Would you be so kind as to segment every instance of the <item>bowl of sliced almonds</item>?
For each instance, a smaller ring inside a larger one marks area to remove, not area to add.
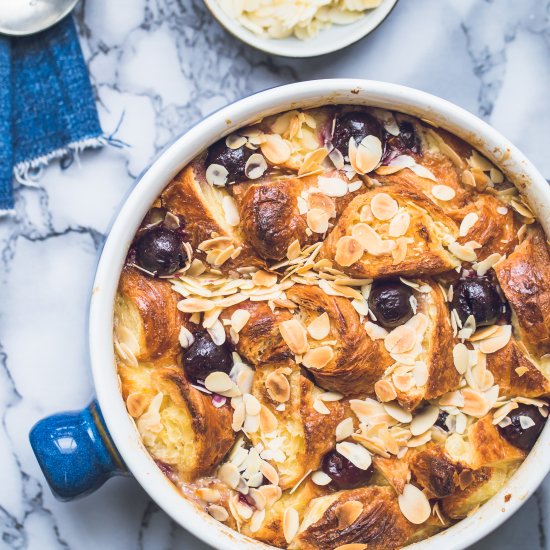
[[[261,2],[254,0],[205,0],[205,4],[216,19],[229,33],[251,46],[268,53],[289,57],[313,57],[333,52],[345,48],[368,35],[384,22],[396,4],[397,0],[309,0],[290,1],[270,0]]]
[[[420,91],[382,82],[342,79],[296,83],[258,93],[213,113],[170,145],[142,176],[115,219],[101,256],[91,296],[89,324],[90,359],[98,399],[82,411],[46,417],[33,428],[30,441],[54,495],[66,500],[91,492],[113,475],[129,473],[175,522],[214,547],[226,550],[256,549],[329,550],[466,548],[494,530],[523,504],[550,470],[548,414],[550,337],[549,278],[550,191],[546,180],[513,144],[480,119],[452,104]]]

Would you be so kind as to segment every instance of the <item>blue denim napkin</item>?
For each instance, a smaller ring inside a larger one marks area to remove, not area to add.
[[[102,147],[108,140],[103,135],[99,122],[92,90],[72,17],[68,16],[56,25],[42,32],[26,37],[10,37],[0,36],[0,214],[13,211],[13,180],[27,181],[54,158],[70,159],[85,147]]]

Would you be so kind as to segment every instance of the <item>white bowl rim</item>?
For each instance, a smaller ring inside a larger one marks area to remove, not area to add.
[[[300,58],[315,57],[327,54],[343,49],[368,35],[384,22],[396,5],[399,0],[383,0],[382,4],[368,13],[360,19],[347,25],[334,25],[327,29],[322,30],[317,37],[304,41],[291,37],[287,39],[273,39],[259,36],[244,27],[224,11],[218,0],[204,0],[208,9],[221,26],[228,32],[243,42],[263,52],[290,58]],[[345,32],[341,32],[342,37],[337,40],[321,40],[322,35],[336,28],[345,29]]]
[[[550,188],[544,178],[517,148],[490,126],[462,108],[427,93],[395,84],[357,79],[333,79],[309,81],[273,88],[243,99],[212,114],[180,137],[161,154],[142,176],[120,210],[105,244],[98,266],[92,294],[90,310],[89,337],[92,370],[98,400],[109,431],[120,454],[131,472],[153,500],[178,523],[206,543],[223,550],[236,550],[269,547],[240,535],[199,511],[179,493],[160,471],[144,448],[134,423],[127,413],[119,388],[112,342],[113,303],[119,276],[128,247],[140,222],[155,198],[175,174],[199,152],[217,139],[261,117],[295,108],[334,103],[366,105],[393,109],[421,117],[449,130],[470,142],[490,158],[511,178],[525,196],[550,236]],[[550,469],[550,423],[548,423],[532,451],[505,487],[474,514],[439,534],[408,547],[415,550],[444,547],[450,550],[465,548],[488,534],[514,513],[536,489]]]

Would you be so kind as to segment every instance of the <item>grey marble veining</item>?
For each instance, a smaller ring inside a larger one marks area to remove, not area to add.
[[[35,549],[179,549],[202,550],[207,547],[177,526],[157,508],[131,478],[113,479],[91,497],[69,504],[57,503],[46,486],[26,440],[29,429],[38,418],[58,410],[83,407],[93,394],[86,349],[87,304],[98,253],[111,219],[139,173],[165,145],[195,122],[225,104],[264,88],[299,80],[344,76],[378,79],[412,86],[440,95],[481,116],[514,141],[550,179],[550,103],[550,0],[401,0],[384,25],[367,38],[341,52],[309,61],[271,58],[236,41],[219,27],[199,0],[87,0],[78,7],[77,18],[83,46],[98,103],[103,128],[127,144],[126,148],[86,152],[65,169],[53,164],[35,186],[17,189],[17,217],[0,221],[0,548]],[[549,479],[509,522],[477,545],[475,549],[546,549],[550,485]]]

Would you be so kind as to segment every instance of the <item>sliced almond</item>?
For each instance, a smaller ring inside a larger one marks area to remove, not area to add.
[[[308,227],[315,233],[324,234],[328,230],[329,224],[329,217],[325,211],[321,209],[317,208],[313,208],[308,211],[306,218]]]
[[[215,504],[211,504],[213,505],[208,506],[206,510],[214,519],[221,522],[225,522],[229,517],[227,510],[223,507]]]
[[[180,344],[182,348],[186,349],[188,348],[194,343],[195,339],[192,333],[184,326],[181,326],[178,338]]]
[[[344,440],[351,436],[354,430],[353,418],[346,418],[339,423],[336,428],[335,433],[336,437],[336,441],[339,442]]]
[[[407,411],[396,402],[392,402],[384,404],[384,408],[387,414],[398,421],[405,424],[411,422],[412,418],[412,414],[408,411]]]
[[[367,470],[370,466],[372,462],[372,458],[370,452],[362,446],[351,442],[342,442],[336,444],[336,451],[346,458],[359,469],[363,470]]]
[[[283,321],[279,326],[279,330],[285,342],[292,352],[299,355],[304,353],[308,350],[309,346],[307,339],[307,333],[305,328],[299,320],[295,319],[289,319],[291,320]]]
[[[334,356],[334,352],[331,346],[320,346],[310,350],[304,355],[302,362],[304,367],[316,370],[319,370],[323,368],[332,360]]]
[[[335,512],[338,522],[338,529],[342,530],[349,527],[359,518],[363,511],[363,505],[361,502],[352,500],[344,503],[336,508]]]
[[[367,544],[357,543],[349,543],[351,544],[346,544],[338,546],[333,550],[367,550],[368,546]]]
[[[245,406],[243,401],[239,401],[235,406],[233,413],[232,420],[232,429],[234,432],[238,432],[242,429],[245,419],[246,415]]]
[[[460,391],[464,400],[464,404],[461,408],[463,413],[473,417],[480,418],[486,415],[490,408],[490,404],[482,392],[469,388],[465,388]]]
[[[433,186],[431,191],[433,196],[438,200],[443,201],[449,201],[455,198],[456,194],[455,190],[450,186],[438,184]]]
[[[262,152],[268,161],[275,165],[279,165],[285,163],[290,158],[291,152],[291,148],[288,142],[283,139],[279,134],[265,134],[265,141],[260,146]]]
[[[381,236],[369,225],[365,223],[358,223],[352,227],[352,237],[356,239],[360,244],[369,254],[378,255],[382,253],[383,244]]]
[[[498,253],[493,253],[480,262],[474,266],[479,277],[483,276],[494,266],[503,259],[502,255]]]
[[[460,260],[468,262],[472,262],[476,261],[477,257],[476,252],[472,249],[464,245],[461,245],[456,241],[449,244],[448,247],[449,251]]]
[[[195,493],[198,498],[206,502],[213,503],[217,502],[221,500],[221,494],[219,490],[206,487],[196,489]]]
[[[211,310],[215,308],[215,303],[212,301],[200,298],[187,298],[177,303],[177,309],[185,313],[191,313],[206,312]]]
[[[394,238],[402,236],[406,234],[410,226],[411,217],[408,212],[402,211],[404,212],[398,212],[392,219],[389,226],[388,235]]]
[[[299,515],[296,509],[289,507],[285,509],[283,517],[283,533],[286,541],[289,545],[296,535],[298,531],[299,527]]]
[[[321,470],[319,470],[314,472],[311,476],[311,479],[316,485],[323,486],[329,485],[332,481],[332,480],[326,473]]]
[[[290,385],[288,379],[281,372],[273,372],[266,377],[265,385],[269,396],[275,401],[279,403],[284,403],[290,399]]]
[[[215,163],[209,165],[206,170],[205,175],[206,180],[210,185],[215,186],[223,186],[227,183],[229,171],[223,166]]]
[[[319,414],[326,415],[330,414],[330,409],[319,399],[315,399],[312,406],[314,410],[318,412]]]
[[[128,395],[126,402],[126,406],[129,414],[134,418],[139,418],[146,410],[150,402],[150,398],[144,394],[140,392],[133,392]]]
[[[252,515],[249,526],[250,532],[254,533],[260,530],[265,519],[266,512],[265,509],[257,509]]]
[[[212,392],[217,393],[229,391],[233,386],[234,384],[229,375],[224,372],[220,371],[214,371],[207,376],[204,382],[206,389]]]
[[[383,403],[392,401],[396,399],[397,395],[395,388],[389,380],[385,379],[381,379],[375,383],[374,388],[377,398]]]
[[[228,195],[225,195],[222,200],[222,207],[225,215],[225,219],[228,224],[229,225],[234,227],[239,225],[240,221],[240,215],[238,209],[237,204],[234,198]]]
[[[296,238],[288,247],[286,256],[288,260],[293,260],[297,258],[300,254],[301,252],[301,247],[299,242]]]
[[[321,164],[328,155],[328,150],[325,148],[320,148],[306,154],[303,161],[302,165],[299,169],[298,174],[300,176],[314,172],[319,170]]]
[[[493,353],[501,349],[507,345],[510,340],[512,332],[511,325],[501,325],[493,335],[480,341],[479,344],[479,349],[482,353],[487,354]]]
[[[260,466],[260,471],[266,478],[272,484],[276,486],[279,482],[279,476],[276,469],[272,465],[263,460]]]
[[[342,197],[346,195],[348,191],[348,184],[343,179],[336,177],[329,177],[319,176],[317,180],[317,186],[321,193],[329,197]]]
[[[392,219],[398,212],[398,202],[386,193],[382,192],[375,195],[370,202],[370,207],[373,215],[379,220],[386,221]]]
[[[264,270],[257,270],[252,276],[252,280],[255,285],[269,288],[273,286],[277,283],[277,275],[274,273],[270,273]]]
[[[459,234],[460,237],[465,237],[476,223],[478,222],[479,218],[478,214],[474,212],[469,212],[463,219],[460,225]]]
[[[350,138],[349,147],[349,154],[350,162],[354,170],[360,174],[366,174],[374,170],[379,164],[381,160],[383,152],[382,148],[382,144],[379,138],[373,135],[366,136],[357,146],[354,137]]]
[[[469,351],[467,347],[462,343],[457,343],[453,349],[453,355],[454,365],[456,369],[459,374],[464,374],[469,366]]]
[[[344,267],[350,266],[359,260],[360,260],[363,254],[363,247],[357,239],[351,236],[343,236],[338,241],[336,246],[335,261],[340,265]]]
[[[402,494],[401,493],[398,497],[399,508],[407,520],[416,525],[421,524],[428,520],[431,514],[431,509],[429,501],[423,492],[415,486],[409,483],[404,486]]]
[[[266,172],[267,168],[267,163],[265,159],[261,154],[255,153],[249,157],[245,165],[245,174],[247,178],[252,179],[257,179],[261,177]]]
[[[383,339],[387,336],[388,332],[386,329],[369,321],[365,322],[365,330],[367,334],[372,340],[376,340]]]
[[[336,216],[336,208],[333,199],[328,196],[324,193],[320,192],[310,192],[307,197],[307,204],[309,209],[314,209],[316,208],[322,210],[326,213],[329,218]]]
[[[250,312],[246,310],[242,309],[238,309],[233,312],[230,319],[231,323],[231,326],[236,333],[240,332],[248,322],[250,318]]]
[[[278,421],[276,417],[267,407],[262,405],[260,413],[260,425],[262,432],[267,433],[272,433],[277,429],[278,425]]]
[[[231,463],[224,463],[219,467],[217,474],[218,479],[224,483],[232,489],[236,489],[239,484],[241,477],[239,471],[235,465]]]
[[[226,138],[225,142],[227,147],[231,149],[238,149],[240,148],[247,143],[247,137],[236,134],[231,134],[226,137]]]
[[[245,408],[247,415],[259,415],[262,407],[259,401],[254,395],[250,394],[244,394],[243,397]]]
[[[397,327],[390,332],[384,339],[384,344],[387,351],[391,353],[406,353],[412,350],[416,342],[416,332],[410,324],[405,324]]]
[[[410,372],[393,372],[392,375],[392,381],[395,388],[401,392],[406,393],[410,391],[416,384],[415,383],[414,375]]]
[[[307,330],[311,337],[317,340],[321,340],[325,339],[328,335],[330,331],[330,319],[328,313],[324,312],[308,324]]]
[[[410,424],[410,430],[413,436],[418,436],[428,431],[435,423],[439,415],[439,407],[430,405],[423,409],[417,414],[415,415]]]

